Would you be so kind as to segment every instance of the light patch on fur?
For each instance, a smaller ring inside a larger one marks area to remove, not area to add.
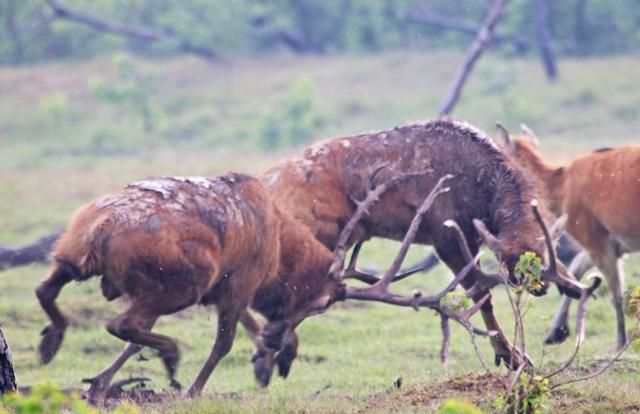
[[[277,170],[276,171],[270,172],[266,177],[264,184],[267,188],[272,188],[278,181],[281,175],[281,171]]]

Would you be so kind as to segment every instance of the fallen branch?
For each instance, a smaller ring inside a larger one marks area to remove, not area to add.
[[[203,46],[198,46],[179,36],[171,30],[148,27],[134,26],[116,22],[109,21],[92,14],[70,8],[62,4],[57,0],[44,0],[49,6],[53,10],[55,18],[71,21],[85,25],[97,30],[114,34],[119,36],[133,38],[148,42],[167,41],[176,43],[178,49],[186,53],[193,54],[211,61],[219,61],[223,60],[217,51]]]
[[[47,261],[50,252],[54,244],[61,234],[61,232],[55,232],[39,239],[32,243],[16,249],[6,248],[0,248],[0,271],[14,267],[21,266],[37,262],[42,262]]]

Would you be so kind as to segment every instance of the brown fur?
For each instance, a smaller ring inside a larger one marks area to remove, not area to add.
[[[190,389],[190,394],[200,392],[215,365],[230,350],[238,319],[253,330],[263,354],[278,352],[282,348],[294,357],[297,343],[293,329],[307,315],[324,309],[343,294],[342,285],[329,279],[326,274],[333,257],[331,252],[319,243],[307,229],[275,207],[259,181],[236,173],[216,178],[188,177],[168,177],[151,179],[131,184],[122,192],[103,197],[79,209],[52,252],[55,262],[51,275],[37,288],[38,298],[53,322],[45,329],[40,349],[43,362],[50,362],[60,345],[67,322],[54,302],[61,288],[71,280],[84,280],[94,275],[102,275],[101,290],[108,301],[124,294],[130,303],[129,309],[106,326],[112,334],[135,345],[127,347],[114,363],[93,380],[90,397],[96,399],[104,395],[105,387],[123,362],[143,345],[159,349],[173,385],[178,355],[177,344],[172,338],[149,332],[159,316],[173,313],[196,303],[215,304],[218,309],[218,334],[210,357]],[[269,320],[263,336],[258,336],[257,328],[245,311],[251,305]]]
[[[402,183],[385,194],[371,210],[369,216],[361,221],[351,241],[365,240],[371,237],[402,239],[419,205],[441,176],[452,173],[455,177],[448,182],[453,190],[440,196],[426,215],[416,237],[416,242],[434,245],[438,254],[456,274],[466,265],[453,232],[442,225],[445,220],[452,219],[459,223],[469,242],[474,255],[482,241],[473,224],[473,218],[481,219],[501,242],[501,258],[511,272],[520,255],[527,250],[543,256],[542,232],[535,220],[530,207],[531,200],[537,197],[536,189],[519,167],[514,163],[481,131],[463,122],[447,119],[442,120],[411,124],[387,130],[336,138],[309,148],[301,156],[292,158],[273,167],[260,177],[279,206],[304,223],[320,242],[333,249],[339,234],[356,207],[351,198],[362,199],[367,179],[376,167],[386,165],[379,179],[403,173],[426,170],[428,174]],[[498,359],[517,366],[519,358],[503,334],[491,339]],[[491,301],[487,301],[481,309],[488,329],[501,330],[493,314]],[[472,286],[478,275],[471,271],[462,284],[467,288]]]
[[[618,346],[623,346],[626,340],[622,307],[622,298],[624,287],[624,278],[619,260],[624,253],[640,250],[640,219],[637,214],[640,203],[640,146],[632,146],[596,151],[582,156],[563,166],[553,166],[543,160],[530,136],[525,135],[511,139],[506,148],[513,158],[535,175],[541,183],[554,213],[558,215],[567,214],[568,218],[566,230],[585,248],[593,263],[605,274],[618,319]],[[567,336],[559,331],[568,332],[565,314],[560,317],[548,338],[548,342],[560,342]],[[591,266],[577,263],[574,267],[582,269],[580,273],[584,273]]]

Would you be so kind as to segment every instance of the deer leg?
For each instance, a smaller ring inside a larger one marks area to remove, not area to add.
[[[562,302],[555,316],[551,327],[547,333],[544,340],[544,344],[553,344],[562,343],[569,336],[570,332],[568,320],[569,318],[569,311],[572,300],[569,296],[563,296]],[[579,280],[593,265],[589,253],[583,250],[574,257],[569,267],[569,272],[575,276]]]
[[[89,382],[90,386],[86,393],[87,399],[91,402],[96,402],[104,399],[110,383],[116,373],[130,357],[134,355],[142,349],[142,346],[132,343],[127,343],[123,350],[111,364],[94,377],[90,379],[83,380],[83,382]]]
[[[184,304],[177,309],[173,303],[169,300],[164,301],[160,300],[156,300],[154,304],[155,306],[144,303],[135,303],[124,313],[107,324],[107,330],[113,335],[125,341],[142,346],[147,346],[158,350],[167,371],[171,386],[179,390],[180,384],[174,379],[179,356],[179,352],[177,344],[175,340],[167,336],[149,332],[148,327],[152,326],[159,315],[176,312],[178,310],[186,307],[193,303]],[[172,311],[161,312],[158,303],[169,307]],[[124,356],[130,356],[122,353],[123,360],[113,362],[124,363]],[[134,350],[132,348],[129,353]]]
[[[294,330],[285,325],[276,322],[275,329],[268,324],[265,328],[266,332],[271,331],[271,334],[264,334],[262,343],[258,345],[258,347],[252,359],[256,380],[261,387],[267,387],[270,381],[274,366],[277,364],[278,368],[278,375],[285,379],[288,376],[293,362],[297,356],[297,351],[299,343],[297,335]],[[282,329],[283,325],[285,328],[284,332]]]
[[[65,330],[68,324],[67,318],[64,316],[56,304],[55,300],[64,286],[73,280],[73,275],[70,270],[58,262],[56,262],[50,274],[36,289],[36,294],[41,306],[48,316],[51,322],[45,326],[41,334],[42,336],[39,346],[39,352],[41,363],[46,364],[50,362],[56,354],[62,342]]]
[[[603,273],[607,280],[608,288],[611,295],[611,299],[615,310],[617,323],[617,348],[620,349],[625,345],[627,340],[625,326],[625,319],[623,307],[624,274],[621,266],[621,262],[615,250],[615,246],[609,245],[603,255],[598,256],[592,255],[594,263]]]
[[[483,299],[487,293],[490,295],[481,306],[480,311],[487,330],[496,332],[496,334],[490,337],[490,342],[495,354],[495,362],[497,366],[503,361],[508,368],[514,370],[523,364],[527,362],[527,357],[523,355],[515,348],[510,343],[503,331],[494,313],[491,294],[488,292],[478,292],[472,299],[477,302]],[[455,274],[459,273],[466,265],[464,257],[457,243],[453,240],[447,240],[440,243],[436,244],[436,249],[441,261],[442,259]],[[462,281],[461,284],[465,290],[471,289],[480,275],[477,270],[472,269]],[[470,255],[475,255],[478,250],[478,245],[469,245]]]
[[[278,366],[278,374],[283,378],[287,378],[293,362],[297,356],[297,351],[299,343],[298,337],[295,331],[289,330],[285,336],[283,346],[276,356],[276,362]]]
[[[242,315],[246,310],[246,306],[227,306],[219,306],[217,333],[215,342],[212,350],[207,360],[193,383],[189,388],[186,394],[190,397],[200,394],[212,372],[222,358],[231,350],[235,336],[238,321]]]
[[[92,402],[103,400],[106,396],[109,384],[117,372],[129,358],[139,352],[143,348],[140,345],[128,342],[123,350],[109,366],[104,369],[94,377],[90,379],[83,380],[83,382],[89,382],[90,386],[86,393],[88,400]],[[148,325],[143,327],[147,331],[151,330],[156,320],[150,321]]]
[[[256,350],[251,359],[254,367],[254,375],[259,386],[266,387],[270,380],[275,364],[275,352],[261,346],[261,340],[260,333],[262,329],[249,312],[245,310],[240,319],[241,324],[244,326],[256,347]]]
[[[262,331],[258,342],[257,349],[252,359],[254,367],[254,374],[260,387],[267,387],[270,381],[274,366],[276,362],[275,354],[283,348],[284,339],[289,329],[289,326],[286,320],[278,319],[280,320],[269,321],[265,326]],[[289,367],[294,359],[287,361],[284,354],[281,360],[283,364],[289,363]]]

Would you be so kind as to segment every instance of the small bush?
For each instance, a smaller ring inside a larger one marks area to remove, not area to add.
[[[312,79],[304,78],[291,85],[287,91],[281,103],[268,113],[263,119],[259,127],[260,143],[262,148],[269,150],[274,150],[282,148],[299,146],[308,143],[321,123],[321,118],[318,114],[314,97],[314,85]]]

